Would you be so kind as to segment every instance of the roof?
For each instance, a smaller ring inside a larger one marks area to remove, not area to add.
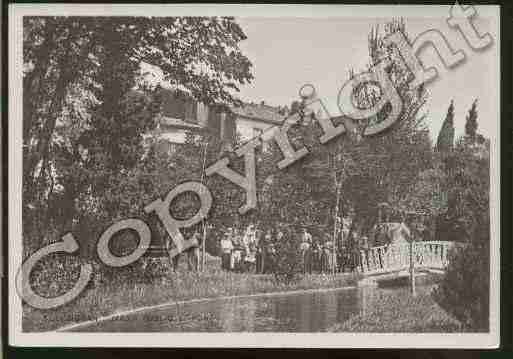
[[[186,129],[188,128],[193,129],[197,129],[201,128],[201,126],[193,123],[187,122],[181,119],[174,118],[165,116],[162,116],[160,120],[160,124],[166,126],[178,127]]]
[[[377,205],[379,207],[392,207],[386,202],[382,202]]]
[[[280,114],[278,108],[263,104],[245,103],[240,106],[231,106],[230,108],[233,113],[238,116],[250,119],[257,120],[274,124],[282,124],[285,119],[285,116]]]

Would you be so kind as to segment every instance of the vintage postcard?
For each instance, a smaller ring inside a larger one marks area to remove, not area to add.
[[[22,5],[9,6],[9,274],[9,343],[14,346],[119,347],[322,347],[345,348],[496,348],[499,336],[500,10],[498,6],[194,5]]]

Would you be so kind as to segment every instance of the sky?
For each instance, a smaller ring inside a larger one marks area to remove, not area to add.
[[[299,87],[307,83],[314,85],[317,93],[334,117],[340,114],[337,104],[338,92],[348,77],[348,72],[352,67],[356,73],[364,70],[369,61],[367,42],[368,33],[373,26],[382,25],[391,18],[361,17],[242,17],[236,18],[248,37],[240,45],[242,52],[249,58],[253,65],[252,71],[255,78],[250,85],[243,86],[239,95],[244,101],[262,102],[277,106],[290,105],[293,100],[297,100]],[[499,89],[497,51],[498,41],[479,53],[472,50],[458,31],[449,28],[444,17],[405,17],[407,35],[412,39],[428,29],[436,29],[443,33],[453,48],[463,50],[467,60],[452,69],[445,69],[433,48],[427,45],[418,55],[426,67],[434,66],[438,69],[439,77],[427,85],[429,96],[425,109],[428,114],[427,123],[434,142],[445,117],[451,98],[455,105],[455,127],[457,136],[464,133],[465,118],[474,99],[478,99],[478,114],[479,132],[490,138],[494,137],[498,122],[498,103]],[[498,39],[491,18],[476,16],[472,22],[481,34],[489,32],[493,39]]]

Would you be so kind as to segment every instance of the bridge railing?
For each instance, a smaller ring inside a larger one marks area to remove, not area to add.
[[[359,265],[361,273],[385,272],[401,270],[409,268],[410,264],[410,244],[406,243],[405,244],[377,246],[369,249],[360,251],[360,261]],[[427,268],[444,269],[448,263],[448,253],[453,244],[452,242],[444,241],[424,241],[422,242],[414,242],[413,251],[413,258],[415,267],[420,268]]]

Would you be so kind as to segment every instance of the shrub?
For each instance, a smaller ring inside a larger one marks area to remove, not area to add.
[[[449,256],[450,264],[444,277],[438,288],[434,292],[434,298],[440,306],[460,321],[463,325],[472,330],[481,331],[489,331],[489,245],[488,241],[473,241],[467,244],[455,247]]]
[[[293,282],[299,278],[299,274],[301,270],[301,257],[298,244],[299,236],[294,236],[290,230],[285,235],[281,240],[277,240],[275,244],[276,252],[274,271],[275,279],[280,282],[289,283]]]
[[[446,161],[450,186],[447,217],[450,225],[447,229],[447,238],[439,238],[443,240],[455,240],[461,242],[453,250],[449,258],[449,265],[443,280],[434,294],[434,298],[444,309],[455,317],[470,330],[477,331],[489,331],[489,284],[490,264],[489,187],[489,157],[476,156],[472,148],[460,143],[455,152],[448,156]]]

